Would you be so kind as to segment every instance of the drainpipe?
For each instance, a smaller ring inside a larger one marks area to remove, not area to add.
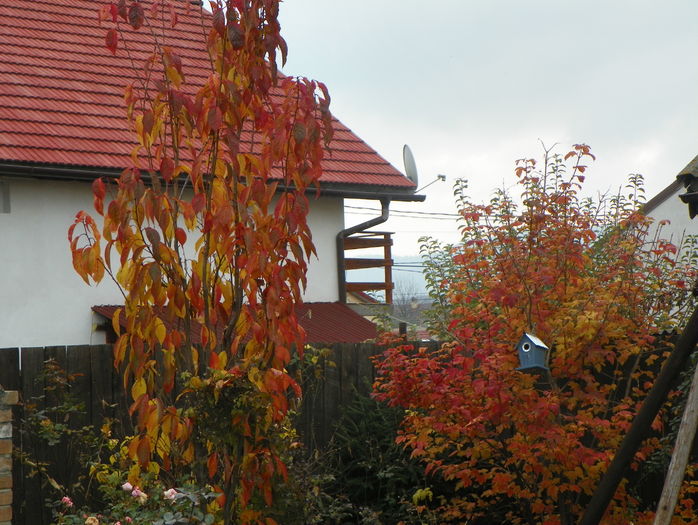
[[[338,281],[339,301],[345,304],[347,300],[346,285],[346,277],[344,247],[344,239],[353,234],[383,223],[387,221],[389,217],[389,206],[391,202],[389,198],[381,198],[381,215],[367,221],[343,230],[338,233],[336,237],[337,265]]]

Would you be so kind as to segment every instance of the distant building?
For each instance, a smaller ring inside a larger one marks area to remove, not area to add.
[[[680,200],[679,196],[687,191],[679,179],[676,179],[656,195],[647,201],[643,208],[644,213],[655,220],[654,228],[661,227],[663,237],[678,245],[686,235],[698,235],[698,221],[690,218],[687,205]],[[691,162],[676,175],[680,176],[690,174],[698,177],[698,155]],[[670,223],[660,226],[657,222],[666,220]]]

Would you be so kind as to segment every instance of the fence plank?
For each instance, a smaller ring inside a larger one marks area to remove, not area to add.
[[[51,346],[44,349],[43,361],[41,365],[41,371],[45,374],[43,383],[44,393],[44,405],[47,410],[70,401],[68,397],[73,393],[75,401],[79,403],[81,399],[80,393],[74,395],[73,390],[74,382],[69,374],[67,350],[66,346]],[[73,478],[73,472],[79,469],[83,465],[77,465],[71,460],[75,457],[70,453],[75,447],[80,446],[63,436],[60,442],[52,446],[42,443],[45,448],[43,459],[46,463],[48,474],[55,480],[64,485]],[[55,424],[62,424],[66,422],[60,413],[56,413],[49,419]],[[43,502],[52,495],[56,497],[44,483],[42,497]],[[45,364],[51,361],[56,368],[47,369]],[[49,512],[45,509],[43,519],[47,519]],[[74,424],[74,416],[71,416],[70,424]]]
[[[6,348],[4,349],[0,349],[0,385],[6,390],[20,390],[19,360],[19,348]]]
[[[44,384],[40,379],[45,359],[44,354],[44,348],[23,348],[21,354],[21,386],[26,413],[28,404],[32,404],[35,410],[42,410],[45,406],[43,397],[44,393]],[[21,507],[21,514],[25,525],[43,524],[48,522],[48,512],[44,512],[44,499],[39,476],[29,477],[31,468],[23,466],[22,471],[23,483],[21,495],[15,492],[13,496]],[[22,451],[30,454],[36,460],[43,461],[46,457],[46,451],[39,441],[30,437],[26,431],[21,442]]]
[[[333,345],[330,349],[329,359],[332,363],[326,363],[324,374],[322,401],[322,418],[318,442],[322,446],[326,445],[332,436],[333,431],[332,426],[332,422],[338,421],[341,396],[340,389],[340,377],[338,369],[341,365],[341,345]]]
[[[66,346],[49,346],[44,348],[43,361],[41,364],[41,371],[46,373],[45,364],[49,360],[54,363],[58,368],[55,373],[67,373],[67,369]],[[44,392],[44,405],[48,407],[56,406],[60,401],[61,393],[60,391],[61,385],[52,383],[49,377],[45,375],[43,384]]]
[[[363,343],[357,346],[357,365],[356,369],[357,379],[357,391],[362,395],[368,395],[372,392],[373,374],[373,365],[371,361],[371,357],[376,346],[376,345],[369,343]]]
[[[66,371],[71,377],[71,393],[75,395],[83,405],[85,411],[84,415],[77,415],[71,422],[77,427],[87,426],[92,421],[91,414],[92,405],[91,394],[91,377],[90,345],[80,345],[78,346],[72,346],[67,354]]]
[[[91,347],[89,354],[90,376],[91,404],[91,417],[90,422],[94,427],[99,428],[104,423],[105,418],[114,416],[114,411],[112,407],[114,403],[114,395],[112,385],[112,373],[113,369],[111,345],[97,345]]]
[[[130,405],[131,398],[124,386],[123,379],[123,375],[124,365],[122,364],[118,369],[112,368],[112,389],[115,408],[115,412],[118,416],[117,418],[122,428],[123,434],[132,434],[133,426],[128,412]]]
[[[337,412],[341,414],[341,407],[350,403],[354,395],[356,383],[356,372],[355,367],[356,349],[356,345],[349,343],[345,343],[337,345],[339,353],[337,362],[340,385],[340,393],[339,404]]]

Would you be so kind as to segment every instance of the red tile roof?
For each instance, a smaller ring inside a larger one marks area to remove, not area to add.
[[[0,162],[21,164],[120,170],[130,165],[129,154],[135,144],[135,135],[127,128],[123,98],[124,85],[133,78],[131,63],[122,46],[113,57],[105,47],[106,28],[97,25],[97,10],[107,2],[88,0],[0,0]],[[322,185],[345,184],[408,190],[415,188],[411,182],[345,126],[334,119],[335,136],[330,146],[331,154],[323,164]],[[182,0],[178,6],[178,26],[173,30],[167,30],[164,40],[182,57],[187,82],[200,81],[207,77],[207,59],[201,35],[199,8],[194,7],[185,15],[186,2]],[[153,49],[147,30],[131,31],[127,24],[121,24],[137,64]]]
[[[376,326],[347,306],[340,303],[320,302],[306,303],[297,307],[297,315],[301,326],[305,329],[308,343],[322,344],[343,343],[357,343],[376,338],[377,334]],[[113,305],[100,305],[91,307],[94,312],[110,320],[119,306]],[[196,334],[192,334],[192,338],[197,342],[198,338]]]

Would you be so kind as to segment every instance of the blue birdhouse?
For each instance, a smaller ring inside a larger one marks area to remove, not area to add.
[[[538,337],[525,332],[516,347],[521,365],[517,370],[523,370],[537,368],[547,370],[546,360],[549,349]]]

